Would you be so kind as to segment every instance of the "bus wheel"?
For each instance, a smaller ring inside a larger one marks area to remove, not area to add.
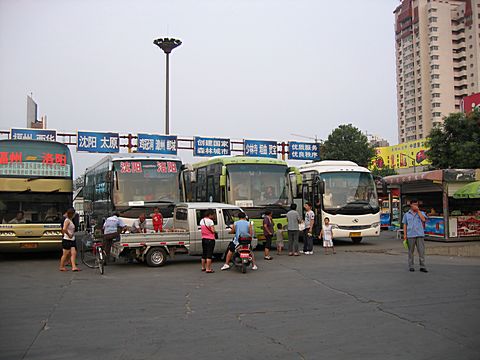
[[[167,254],[164,248],[155,247],[150,249],[147,253],[145,257],[145,260],[148,266],[152,267],[156,267],[163,266],[166,262],[167,258]]]
[[[362,237],[353,237],[355,238],[351,238],[353,243],[355,244],[359,244],[362,240]]]

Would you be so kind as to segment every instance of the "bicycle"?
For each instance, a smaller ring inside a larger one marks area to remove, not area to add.
[[[106,253],[103,248],[103,242],[101,238],[95,238],[92,232],[88,232],[84,238],[83,238],[81,250],[81,259],[83,264],[90,268],[98,268],[103,276],[106,262]]]

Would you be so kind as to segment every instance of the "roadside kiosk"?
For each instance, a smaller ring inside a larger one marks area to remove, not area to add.
[[[447,241],[457,241],[480,240],[480,194],[476,195],[474,183],[480,180],[480,169],[446,169],[444,170],[436,170],[419,173],[388,176],[384,178],[390,189],[400,192],[400,221],[409,207],[410,200],[418,199],[422,210],[429,216],[425,226],[426,238],[430,240]],[[467,191],[472,188],[471,194]]]

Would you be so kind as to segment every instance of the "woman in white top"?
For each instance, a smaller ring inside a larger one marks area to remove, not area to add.
[[[72,220],[75,214],[75,210],[73,208],[69,208],[66,213],[66,217],[64,221],[62,230],[63,236],[62,244],[63,252],[60,262],[60,266],[59,270],[63,272],[63,271],[67,271],[65,264],[69,256],[72,267],[72,271],[80,271],[76,264],[76,258],[77,254],[75,236],[75,226]]]

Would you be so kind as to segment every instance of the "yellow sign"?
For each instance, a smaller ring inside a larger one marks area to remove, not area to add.
[[[410,168],[414,166],[422,166],[430,164],[429,160],[427,159],[426,152],[428,149],[425,145],[426,139],[416,140],[396,145],[385,147],[380,147],[376,148],[376,157],[372,163],[371,168],[375,166],[380,169],[384,167],[397,168]]]

